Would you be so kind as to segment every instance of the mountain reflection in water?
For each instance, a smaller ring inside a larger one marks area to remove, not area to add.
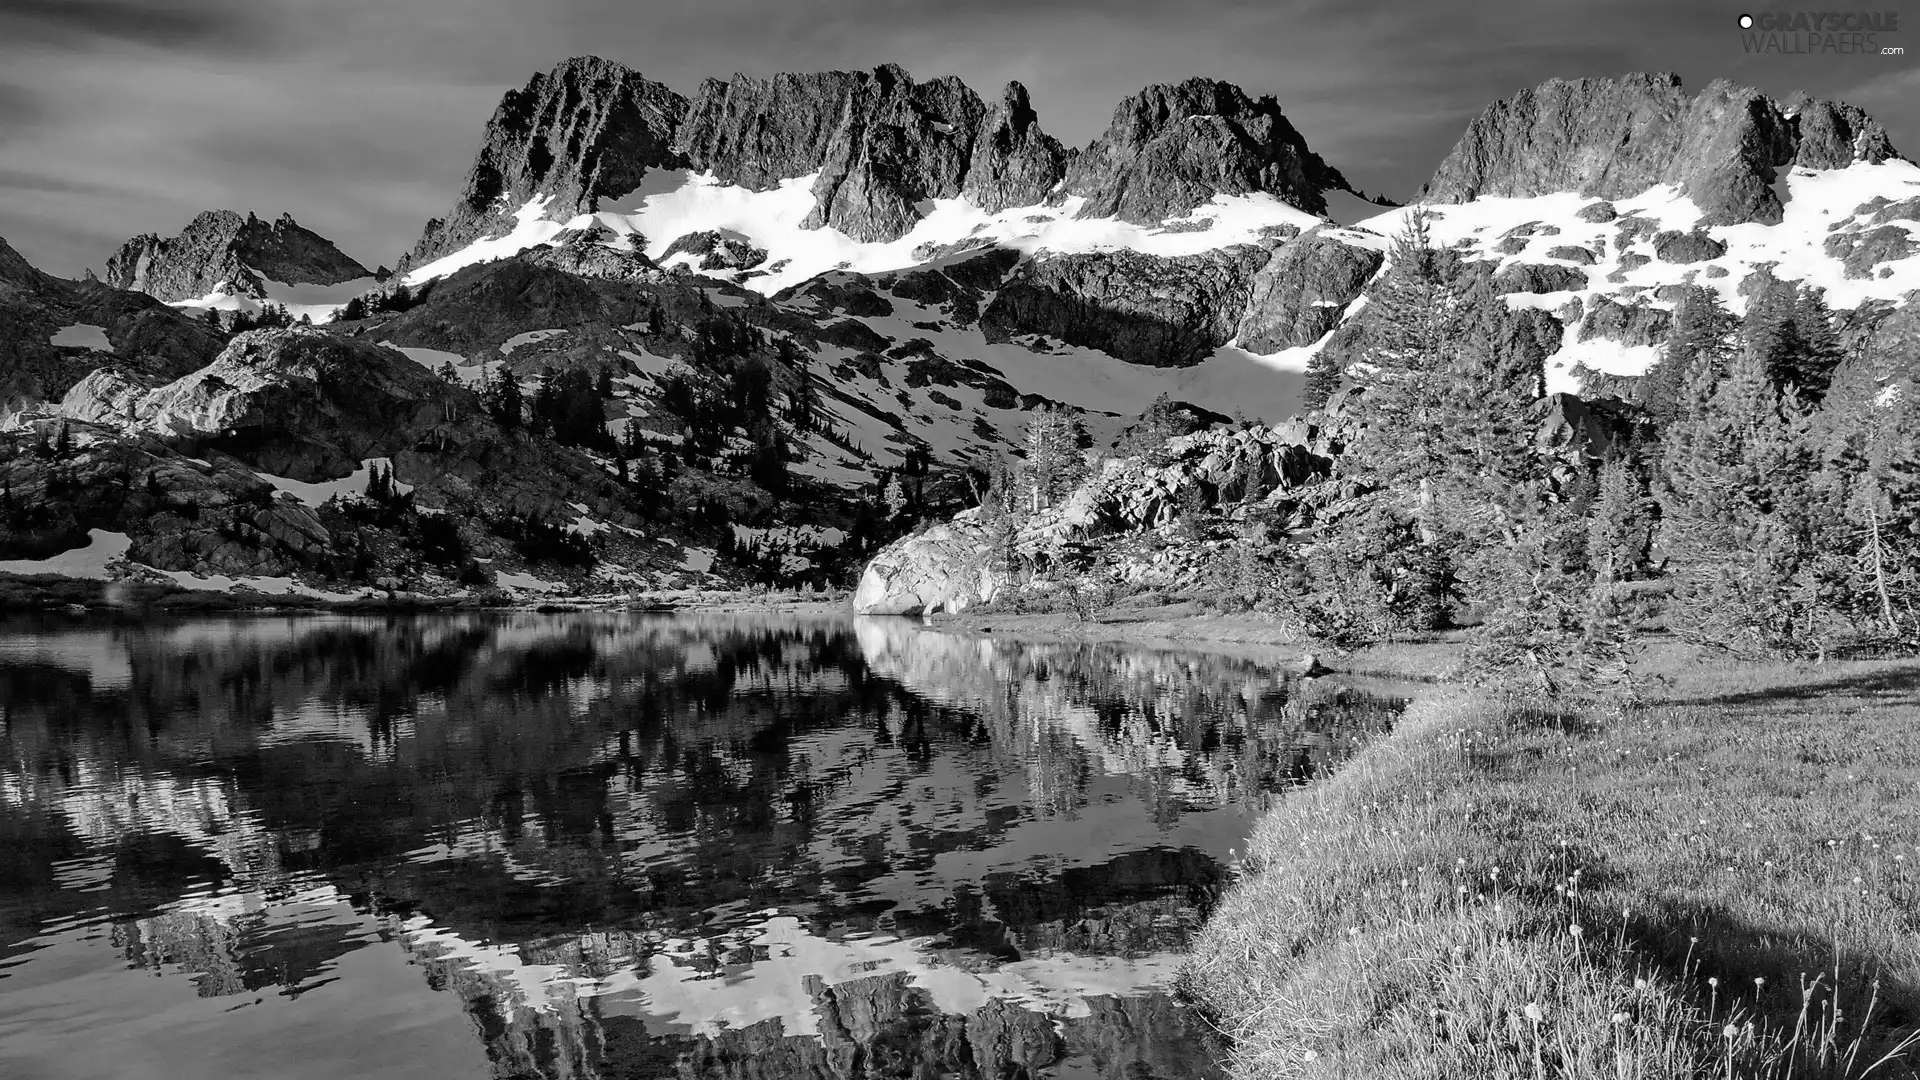
[[[1218,1050],[1203,1021],[1167,994],[1181,949],[1228,878],[1228,861],[1270,794],[1313,779],[1390,722],[1401,701],[1324,681],[1298,683],[1246,661],[1193,653],[941,634],[905,622],[785,616],[514,615],[253,618],[108,625],[47,620],[0,623],[0,1074],[40,1078],[115,1075],[136,1060],[147,1075],[615,1077],[1213,1077]]]

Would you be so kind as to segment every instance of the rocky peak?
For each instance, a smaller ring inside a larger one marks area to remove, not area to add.
[[[987,110],[975,143],[974,154],[968,168],[963,194],[975,205],[992,214],[1010,207],[1039,204],[1065,176],[1068,154],[1058,140],[1040,130],[1037,114],[1030,104],[1027,89],[1017,81],[1007,83],[1000,101]]]
[[[952,76],[918,84],[898,65],[884,65],[869,72],[837,71],[759,79],[737,74],[730,83],[707,79],[689,108],[676,142],[694,168],[711,172],[720,182],[769,191],[783,180],[817,173],[813,189],[817,206],[806,222],[809,227],[830,226],[860,241],[889,241],[907,233],[922,216],[917,203],[961,195],[987,110],[978,95]]]
[[[1876,163],[1897,156],[1880,125],[1854,106],[1804,98],[1787,107],[1752,89],[1717,80],[1695,96],[1686,95],[1676,74],[1632,74],[1616,79],[1552,80],[1488,106],[1472,124],[1420,194],[1427,202],[1462,203],[1479,196],[1527,197],[1565,190],[1608,199],[1631,197],[1658,183],[1674,184],[1704,210],[1707,224],[1778,223],[1783,209],[1773,186],[1781,170],[1793,167],[1832,168],[1859,162]]]
[[[1310,150],[1271,96],[1251,100],[1239,87],[1215,80],[1195,78],[1178,83],[1153,85],[1119,103],[1107,130],[1076,158],[1066,175],[1066,191],[1087,198],[1081,217],[1116,216],[1141,225],[1185,214],[1220,194],[1271,193],[1304,210],[1317,213],[1325,209],[1324,190],[1350,188],[1342,175]]]
[[[195,298],[219,291],[266,298],[265,282],[330,285],[368,276],[370,271],[321,236],[303,227],[285,212],[269,225],[250,211],[244,215],[231,210],[209,210],[197,215],[180,235],[167,240],[149,233],[129,239],[106,263],[105,282],[113,287],[141,291],[168,302]]]
[[[635,191],[648,169],[682,167],[685,163],[673,149],[674,134],[688,110],[685,97],[619,63],[595,57],[575,57],[532,79],[521,89],[507,91],[488,123],[483,143],[457,200],[445,217],[432,219],[414,249],[401,262],[398,273],[458,250],[477,239],[510,231],[516,211],[538,196],[551,196],[542,213],[549,219],[564,220],[599,208],[599,200]]]

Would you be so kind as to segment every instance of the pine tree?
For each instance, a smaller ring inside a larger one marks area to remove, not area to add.
[[[1733,337],[1739,323],[1725,308],[1714,289],[1689,285],[1676,305],[1669,333],[1660,359],[1641,380],[1635,396],[1657,423],[1665,425],[1676,418],[1698,368],[1704,368],[1710,385],[1724,375],[1734,351]]]
[[[1598,479],[1598,492],[1590,519],[1587,546],[1589,566],[1595,577],[1615,581],[1632,580],[1642,576],[1648,568],[1654,506],[1645,469],[1629,448],[1611,457],[1602,467]]]
[[[517,378],[507,365],[503,363],[495,369],[484,396],[489,413],[499,425],[510,430],[523,426],[525,408],[523,394]]]
[[[1076,488],[1085,475],[1086,465],[1081,451],[1084,429],[1077,417],[1067,409],[1045,406],[1035,412],[1027,423],[1025,437],[1026,464],[1025,471],[1031,511],[1035,512],[1053,505]]]
[[[1330,350],[1322,348],[1310,360],[1305,373],[1301,407],[1303,411],[1312,412],[1324,409],[1337,391],[1346,375],[1343,367]]]
[[[1807,416],[1794,397],[1782,395],[1768,374],[1766,350],[1749,348],[1701,405],[1698,379],[1684,418],[1670,425],[1664,441],[1664,489],[1661,496],[1662,545],[1670,551],[1677,585],[1669,621],[1684,637],[1743,655],[1790,656],[1820,653],[1832,627],[1816,586],[1821,555],[1816,545],[1812,454],[1808,451]]]

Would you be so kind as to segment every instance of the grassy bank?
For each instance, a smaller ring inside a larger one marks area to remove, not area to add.
[[[1570,716],[1499,707],[1449,688],[1417,704],[1396,733],[1367,750],[1327,782],[1292,794],[1257,827],[1240,882],[1215,912],[1188,965],[1187,988],[1235,1040],[1238,1077],[1914,1077],[1920,1053],[1897,1051],[1920,1022],[1920,663],[1772,667],[1687,665],[1656,705],[1608,715]]]

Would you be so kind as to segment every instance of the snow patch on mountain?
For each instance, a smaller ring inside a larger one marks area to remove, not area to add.
[[[373,468],[377,466],[390,474],[392,465],[388,457],[363,460],[358,469],[345,477],[331,481],[307,482],[256,471],[255,475],[272,485],[276,491],[289,494],[308,507],[318,508],[332,498],[358,496],[366,492]],[[391,481],[397,493],[404,494],[413,490],[413,486],[396,480]]]
[[[1674,302],[1656,296],[1661,287],[1688,283],[1714,289],[1732,313],[1744,313],[1747,301],[1740,284],[1764,266],[1776,277],[1824,290],[1829,306],[1849,310],[1872,298],[1895,300],[1920,287],[1920,257],[1896,257],[1864,265],[1830,253],[1870,229],[1892,227],[1920,240],[1920,220],[1889,216],[1920,195],[1920,166],[1897,159],[1876,164],[1858,163],[1836,170],[1792,169],[1779,180],[1786,211],[1776,225],[1752,223],[1701,228],[1702,210],[1670,185],[1658,185],[1633,198],[1611,201],[1616,215],[1601,221],[1583,219],[1580,212],[1600,201],[1570,192],[1526,198],[1482,197],[1466,203],[1400,208],[1359,221],[1353,227],[1384,239],[1401,232],[1415,209],[1427,211],[1434,246],[1458,249],[1471,258],[1495,261],[1499,270],[1516,264],[1573,265],[1578,260],[1548,254],[1555,249],[1584,248],[1594,261],[1580,264],[1589,282],[1585,288],[1541,293],[1509,293],[1508,305],[1560,311],[1576,300],[1590,313],[1598,297],[1670,310]],[[1617,375],[1642,375],[1660,355],[1658,345],[1629,345],[1596,336],[1580,342],[1577,321],[1568,328],[1562,349],[1548,361],[1550,391],[1580,392],[1579,367]],[[1664,234],[1704,237],[1725,252],[1689,261],[1663,257],[1656,239]]]
[[[104,352],[112,352],[112,347],[102,326],[89,324],[72,324],[59,329],[49,339],[50,344],[56,347],[78,347]]]
[[[181,310],[201,311],[212,309],[223,311],[243,311],[256,315],[270,304],[284,307],[296,321],[304,316],[317,324],[331,321],[339,308],[354,297],[364,294],[379,284],[376,278],[368,276],[333,285],[291,284],[262,279],[267,296],[262,299],[243,294],[216,292],[196,298],[172,302],[170,306]]]
[[[42,559],[32,560],[0,560],[0,573],[25,575],[54,574],[90,580],[106,580],[110,566],[125,559],[132,543],[128,534],[92,529],[86,545]]]
[[[542,215],[554,196],[542,195],[530,200],[514,212],[515,226],[504,236],[479,240],[451,254],[418,267],[406,275],[402,282],[411,286],[452,274],[465,267],[509,257],[519,252],[551,241],[566,228],[566,224],[545,219]]]
[[[560,223],[542,219],[548,197],[532,200],[515,213],[517,224],[506,236],[482,240],[411,272],[406,281],[416,284],[555,240],[562,231],[602,227],[612,234],[604,245],[622,251],[639,250],[665,265],[697,266],[700,257],[686,252],[666,255],[675,240],[693,233],[714,232],[767,250],[766,264],[742,270],[705,271],[767,295],[834,269],[874,274],[921,265],[941,251],[959,245],[997,244],[1025,252],[1073,253],[1125,249],[1161,256],[1190,255],[1234,244],[1257,242],[1277,229],[1304,230],[1326,222],[1269,194],[1219,195],[1187,215],[1152,226],[1135,225],[1115,218],[1081,219],[1076,216],[1086,201],[1076,195],[1055,206],[1016,207],[990,215],[962,197],[927,201],[926,216],[898,241],[865,244],[831,228],[802,228],[815,206],[815,174],[783,180],[769,191],[719,183],[711,174],[683,172],[676,187],[637,193],[637,201],[609,201],[611,208]]]

